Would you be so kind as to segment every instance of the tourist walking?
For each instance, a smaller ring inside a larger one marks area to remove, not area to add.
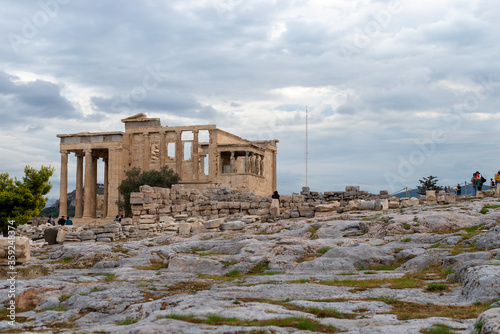
[[[461,191],[462,189],[460,185],[461,184],[457,184],[456,191],[456,195],[459,196],[461,195]]]
[[[275,217],[278,217],[280,213],[280,196],[278,192],[279,191],[274,191],[274,192],[271,197],[272,198],[271,209],[271,215]]]

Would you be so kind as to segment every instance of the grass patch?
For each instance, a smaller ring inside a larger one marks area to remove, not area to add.
[[[408,237],[408,238],[401,239],[401,242],[410,242],[411,240],[412,239]]]
[[[211,287],[211,283],[207,282],[195,281],[186,281],[184,282],[179,282],[173,285],[168,286],[168,291],[172,294],[182,294],[186,293],[189,294],[193,294],[197,292],[198,291],[209,290]]]
[[[129,325],[137,322],[138,320],[134,318],[130,317],[126,317],[126,319],[119,321],[116,322],[117,325]]]
[[[466,234],[462,236],[464,240],[465,239],[469,239],[475,236],[480,233],[479,229],[486,224],[482,223],[481,224],[466,228],[463,228],[464,231],[467,232]]]
[[[384,285],[388,285],[390,288],[395,289],[418,288],[422,288],[426,283],[420,280],[410,277],[403,277],[399,278],[380,279],[358,280],[354,280],[350,279],[346,280],[341,280],[321,281],[317,284],[336,286],[344,286],[363,289],[378,288]]]
[[[440,247],[442,245],[439,243],[434,243],[436,244],[431,244],[433,245],[429,246],[429,249],[436,248]]]
[[[320,226],[310,226],[310,227],[307,232],[308,232],[312,235],[310,235],[310,239],[313,240],[319,238],[316,236],[316,232],[319,230]]]
[[[233,265],[237,263],[237,261],[222,261],[221,263],[226,267]]]
[[[192,247],[190,251],[191,251],[191,253],[199,252],[201,251],[205,251],[208,249],[204,248],[196,247]]]
[[[59,297],[59,301],[62,302],[66,301],[67,300],[72,296],[70,295],[62,295]]]
[[[489,308],[485,304],[477,305],[458,306],[448,305],[421,304],[410,302],[399,301],[393,297],[381,296],[372,300],[382,301],[393,307],[391,311],[386,314],[396,314],[399,320],[421,319],[433,317],[441,317],[457,319],[461,320],[477,318],[480,314]]]
[[[125,254],[126,254],[131,250],[123,248],[123,246],[121,245],[116,245],[110,250],[114,252],[119,252]]]
[[[265,272],[269,270],[269,261],[265,261],[259,264],[258,264],[251,269],[248,273],[250,275],[261,275],[265,273]]]
[[[68,308],[60,304],[57,305],[52,307],[46,308],[39,310],[35,311],[37,312],[52,311],[57,311],[64,312],[68,311]]]
[[[446,277],[452,273],[453,273],[453,270],[449,268],[445,269],[438,265],[427,266],[424,270],[414,273],[408,273],[403,277],[411,277],[413,278],[427,281],[432,280],[437,280],[446,279]]]
[[[112,273],[106,273],[104,274],[105,278],[104,281],[107,282],[112,282],[116,280],[119,276],[119,275]]]
[[[280,319],[256,320],[246,320],[233,317],[229,318],[213,314],[208,316],[206,319],[199,318],[193,315],[188,315],[168,314],[170,315],[157,316],[158,319],[166,318],[180,320],[192,323],[212,325],[219,326],[223,325],[242,326],[255,326],[262,327],[266,326],[289,327],[305,330],[313,331],[321,333],[339,333],[338,329],[330,325],[324,325],[317,321],[316,320],[302,317],[292,317]]]
[[[411,224],[407,223],[404,223],[402,224],[404,229],[406,230],[410,230],[411,228]]]
[[[450,334],[455,333],[452,328],[446,325],[442,324],[435,324],[430,327],[422,329],[421,330],[420,332],[422,333],[429,334]]]
[[[428,292],[429,291],[434,292],[439,291],[443,291],[448,289],[448,286],[445,284],[431,283],[429,284],[428,284],[426,288]]]
[[[150,261],[152,262],[151,265],[147,266],[136,266],[132,267],[135,269],[142,270],[158,270],[167,268],[167,264],[164,263],[160,261]]]
[[[327,252],[332,248],[329,247],[323,247],[321,248],[316,252],[320,254],[325,254]]]
[[[61,259],[65,262],[63,263],[70,263],[72,261],[73,257],[69,257],[69,256],[68,257],[64,257]]]
[[[245,249],[245,253],[246,252],[253,254],[256,253],[252,250]]]
[[[92,293],[97,292],[104,291],[104,289],[101,289],[97,287],[94,287],[89,293],[89,294]]]
[[[227,273],[223,275],[226,277],[232,277],[241,276],[241,272],[237,269],[234,269],[230,271]]]

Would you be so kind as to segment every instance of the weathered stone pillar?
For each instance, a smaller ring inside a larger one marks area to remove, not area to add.
[[[103,208],[102,217],[107,217],[108,208],[109,184],[108,176],[109,170],[109,162],[108,164],[109,159],[108,158],[104,158],[104,165],[105,163],[104,172],[104,195]]]
[[[112,218],[116,217],[119,213],[117,203],[119,196],[118,188],[120,184],[121,180],[122,153],[121,148],[109,148],[108,167],[108,181],[107,218]]]
[[[230,153],[230,173],[235,173],[236,166],[235,165],[235,156],[234,156],[235,154],[232,150]]]
[[[192,154],[193,168],[193,176],[194,180],[198,181],[199,179],[199,154],[198,149],[199,135],[199,131],[197,130],[193,130]]]
[[[260,176],[264,176],[264,165],[265,167],[264,161],[264,157],[266,156],[262,156],[262,158],[260,160]]]
[[[272,169],[272,185],[273,191],[277,189],[277,179],[276,174],[277,176],[277,165],[276,156],[276,152],[273,152]]]
[[[151,152],[150,137],[149,133],[145,133],[143,134],[144,142],[144,152],[143,171],[148,171],[149,169],[151,158]]]
[[[84,203],[83,218],[92,218],[92,208],[91,204],[92,200],[92,175],[93,163],[92,150],[88,149],[84,150],[85,154],[85,175],[84,198]]]
[[[218,163],[219,158],[218,153],[218,137],[217,139],[218,134],[216,129],[212,130],[209,130],[209,162],[208,160],[209,168],[209,180],[212,182],[218,182],[219,171],[218,167],[219,161]]]
[[[166,133],[164,132],[162,133],[160,133],[160,167],[163,167],[166,163],[167,154],[168,154],[167,150],[166,137]]]
[[[199,173],[203,174],[204,176],[205,174],[205,156],[207,155],[202,155],[204,156],[199,157],[199,162],[200,166]]]
[[[59,211],[59,216],[67,216],[67,205],[68,171],[68,151],[62,150],[61,153],[61,165],[60,188]]]
[[[262,156],[258,155],[256,157],[256,174],[259,175],[260,175],[261,158],[261,157]]]
[[[83,184],[83,157],[79,152],[77,155],[77,161],[76,182],[76,195],[75,202],[76,200],[75,207],[75,218],[81,218],[82,216]]]
[[[92,217],[96,217],[97,209],[97,166],[98,158],[96,157],[92,157],[92,194],[91,211]]]
[[[249,152],[247,151],[245,152],[244,165],[244,173],[249,173],[250,171],[249,165],[250,163],[249,156]]]
[[[176,141],[175,150],[176,168],[176,172],[182,179],[182,164],[184,159],[184,155],[182,141],[182,131],[176,131]]]

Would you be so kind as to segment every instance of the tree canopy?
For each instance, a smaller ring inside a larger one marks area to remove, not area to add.
[[[118,188],[121,197],[118,203],[119,208],[125,210],[126,217],[131,214],[130,195],[133,192],[138,192],[140,186],[145,185],[166,188],[171,188],[172,185],[178,183],[180,177],[171,169],[165,165],[160,171],[152,170],[141,172],[140,168],[135,167],[126,172],[126,178],[123,180]]]
[[[427,177],[423,177],[423,179],[419,180],[421,186],[417,186],[418,190],[417,193],[421,195],[425,195],[427,190],[443,190],[443,187],[437,185],[438,180],[437,177],[430,175],[432,176]]]
[[[48,198],[43,197],[51,190],[52,186],[49,181],[55,170],[53,167],[41,166],[40,171],[27,165],[24,170],[25,175],[22,181],[10,178],[9,173],[0,173],[0,227],[3,231],[7,230],[8,220],[14,220],[16,226],[27,223],[29,219],[37,215],[43,209]]]

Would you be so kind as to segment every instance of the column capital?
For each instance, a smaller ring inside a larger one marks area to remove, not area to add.
[[[60,150],[61,155],[62,154],[66,154],[65,155],[69,154],[69,151],[67,150]]]

